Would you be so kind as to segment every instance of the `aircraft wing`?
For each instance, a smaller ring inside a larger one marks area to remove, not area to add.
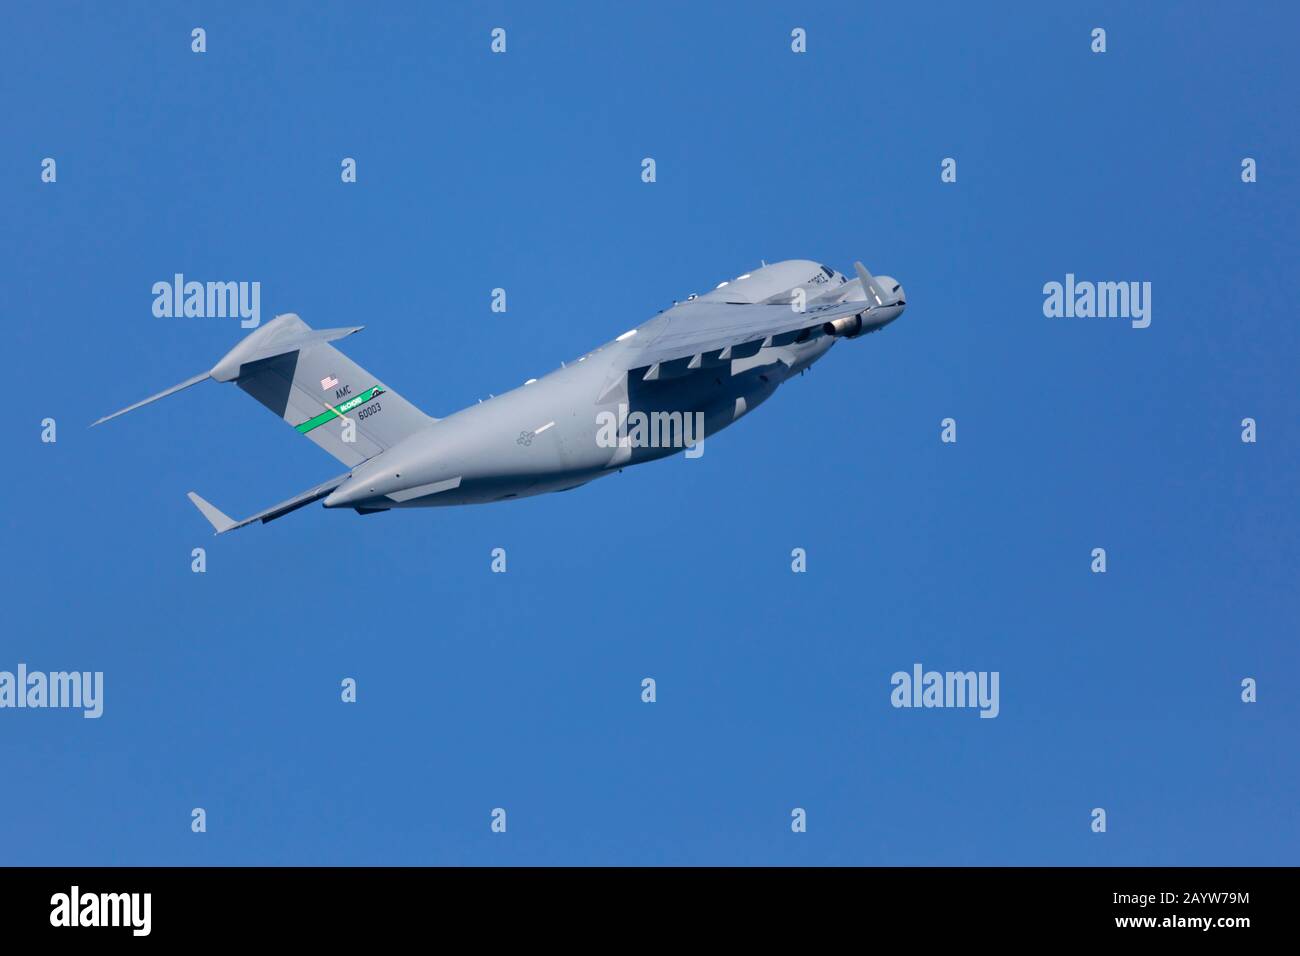
[[[790,304],[739,304],[711,301],[693,301],[673,308],[666,329],[632,357],[636,368],[647,368],[646,381],[667,376],[668,368],[681,364],[686,370],[756,354],[764,345],[780,345],[801,341],[821,332],[821,326],[833,319],[870,310],[872,304],[865,300],[825,304],[811,304],[802,312],[794,311]]]
[[[882,309],[887,321],[899,313],[891,310],[904,304],[896,284],[891,293],[859,262],[855,262],[856,278],[806,302],[803,310],[796,310],[790,301],[754,303],[725,302],[713,298],[690,300],[667,312],[667,327],[639,350],[628,373],[638,372],[644,382],[680,376],[698,368],[718,365],[757,354],[762,348],[807,341],[810,337],[834,332],[825,326],[837,319],[862,314],[862,320],[856,324],[860,330],[873,310]]]

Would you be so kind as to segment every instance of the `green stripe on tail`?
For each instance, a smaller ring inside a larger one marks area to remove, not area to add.
[[[305,434],[322,425],[337,418],[342,418],[350,411],[368,402],[382,394],[386,391],[382,385],[376,385],[340,404],[329,408],[324,412],[294,427],[299,432]]]

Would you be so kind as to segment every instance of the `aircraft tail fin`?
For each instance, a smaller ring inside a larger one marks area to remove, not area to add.
[[[314,330],[293,313],[278,316],[250,334],[208,371],[96,421],[97,425],[210,378],[235,384],[349,468],[378,454],[404,438],[436,421],[381,383],[329,343],[360,331],[362,327]],[[200,505],[211,522],[214,518]]]

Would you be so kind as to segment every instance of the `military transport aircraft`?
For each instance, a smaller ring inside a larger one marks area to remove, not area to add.
[[[789,260],[762,267],[682,302],[542,378],[438,420],[425,414],[329,344],[363,327],[313,330],[295,314],[282,314],[248,335],[211,369],[95,422],[100,423],[209,379],[237,385],[348,467],[348,471],[241,521],[234,520],[192,491],[188,496],[219,534],[259,521],[266,523],[320,499],[326,508],[351,508],[363,514],[399,508],[485,503],[571,489],[626,467],[691,449],[757,407],[784,382],[823,356],[837,340],[874,332],[900,316],[906,304],[902,287],[890,277],[874,277],[858,262],[855,280],[809,260]]]

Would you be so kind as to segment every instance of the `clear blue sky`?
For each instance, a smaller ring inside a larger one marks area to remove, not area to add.
[[[2,668],[104,670],[105,714],[0,710],[0,864],[1280,864],[1297,862],[1297,447],[1296,11],[1292,4],[885,4],[774,4],[30,4],[8,10],[0,50],[3,317],[10,371]],[[880,335],[845,344],[691,462],[678,456],[562,495],[486,507],[359,516],[316,508],[216,539],[184,496],[192,488],[241,517],[339,472],[338,464],[233,387],[209,384],[91,432],[95,417],[211,366],[243,334],[232,319],[155,319],[150,286],[171,277],[261,281],[263,317],[294,310],[315,327],[367,324],[347,353],[435,416],[548,371],[682,298],[766,261],[797,257],[891,273],[907,287],[908,314]],[[913,665],[1001,672],[1001,715],[892,709],[889,677]],[[1042,284],[1065,277],[1152,282],[1152,325],[1043,317]],[[488,53],[494,26],[508,29],[508,54]],[[939,420],[958,420],[958,444],[940,444]],[[1242,677],[1259,680],[1259,703],[1239,701]],[[492,807],[508,810],[506,835],[488,832]],[[1092,27],[1108,29],[1108,53],[1089,52]],[[1108,549],[1108,573],[1089,573],[1092,548]],[[1089,832],[1091,808],[1107,808],[1108,833]],[[488,310],[493,287],[508,289],[508,314]],[[340,703],[340,680],[358,680],[359,703]],[[340,183],[342,157],[357,158],[359,182]],[[508,574],[489,573],[494,547],[508,549]],[[192,27],[207,28],[208,53],[190,53]],[[793,27],[808,29],[808,53],[789,52]],[[1243,156],[1258,159],[1259,182],[1240,182]],[[808,833],[790,833],[792,807],[808,810]],[[942,158],[958,159],[958,183],[940,183]],[[208,833],[190,833],[191,808],[207,809]],[[208,573],[190,573],[193,547],[207,547]],[[808,550],[808,573],[790,573],[793,547]],[[57,444],[39,442],[44,417],[58,420]],[[1258,443],[1239,441],[1245,416],[1258,420]],[[39,182],[45,156],[57,159],[58,183]],[[644,156],[657,159],[658,183],[640,182]],[[658,680],[658,702],[640,702],[644,676]]]

